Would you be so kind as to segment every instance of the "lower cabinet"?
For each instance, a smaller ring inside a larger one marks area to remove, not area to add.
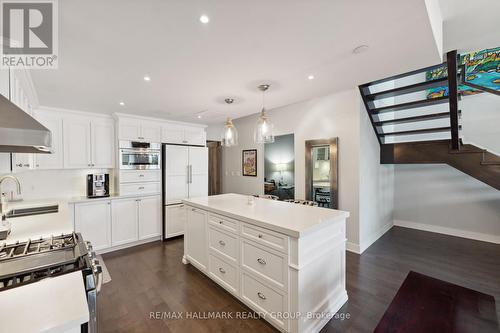
[[[74,203],[74,227],[76,232],[80,232],[85,240],[92,243],[94,250],[106,250],[118,246],[123,246],[129,244],[150,239],[158,239],[161,234],[161,198],[159,195],[151,196],[124,198],[115,198],[108,200],[99,200],[92,202],[80,202]]]
[[[74,226],[76,232],[80,232],[85,240],[91,242],[94,250],[101,250],[110,247],[112,239],[111,234],[111,200],[104,200],[106,201],[101,201],[86,203],[80,203],[75,205],[74,212]]]
[[[126,199],[113,200],[111,205],[112,209],[112,245],[115,246],[135,241],[138,239],[138,199],[134,198]]]
[[[187,219],[185,206],[182,204],[177,205],[165,206],[165,238],[175,237],[176,236],[183,235],[186,223],[186,219]]]
[[[145,197],[138,199],[139,238],[141,240],[161,235],[161,200],[160,196],[153,196],[149,197]]]

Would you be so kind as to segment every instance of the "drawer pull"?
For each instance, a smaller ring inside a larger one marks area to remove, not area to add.
[[[266,265],[266,261],[264,259],[260,258],[259,259],[258,257],[257,262],[263,265]]]
[[[226,272],[223,268],[219,268],[219,272],[223,274],[227,273]]]
[[[263,235],[262,234],[258,234],[258,238],[263,238]]]
[[[219,243],[221,246],[225,246],[226,244],[224,241],[220,240],[219,239]]]
[[[141,186],[142,187],[137,188],[141,190],[145,188]]]
[[[144,177],[144,175],[142,174],[140,174],[139,177]]]
[[[258,297],[262,299],[262,300],[266,300],[266,298],[264,294],[260,292],[257,292]]]
[[[219,221],[219,224],[223,224],[223,221]]]

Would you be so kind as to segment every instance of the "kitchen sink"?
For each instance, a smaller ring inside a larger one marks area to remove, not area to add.
[[[32,207],[18,208],[10,210],[5,216],[8,218],[23,217],[27,216],[44,214],[57,213],[58,211],[59,205],[55,204],[57,205],[52,205],[42,206]]]

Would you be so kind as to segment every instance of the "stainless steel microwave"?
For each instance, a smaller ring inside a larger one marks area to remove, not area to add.
[[[133,170],[138,170],[161,169],[161,144],[159,143],[140,142],[130,141],[119,141],[119,157],[120,169]]]

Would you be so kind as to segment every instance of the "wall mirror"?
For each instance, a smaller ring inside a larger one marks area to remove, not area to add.
[[[275,142],[271,143],[266,143],[264,149],[264,193],[267,195],[271,195],[280,200],[294,199],[295,195],[295,185],[294,181],[295,173],[294,166],[295,162],[294,147],[294,134],[286,134],[288,135],[275,136]]]
[[[306,156],[305,161],[305,172],[306,200],[317,202],[318,206],[327,208],[338,209],[338,138],[330,138],[332,139],[309,140],[305,142],[305,152]]]

